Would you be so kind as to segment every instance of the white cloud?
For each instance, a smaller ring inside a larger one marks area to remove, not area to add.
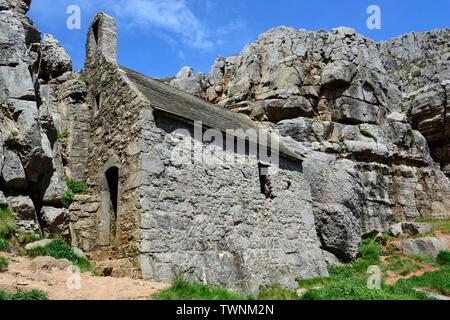
[[[120,0],[114,4],[113,8],[117,17],[126,19],[128,24],[144,27],[163,29],[167,31],[181,36],[182,41],[187,45],[195,48],[204,49],[209,49],[214,47],[214,43],[210,38],[210,33],[205,25],[194,14],[187,5],[185,0]]]

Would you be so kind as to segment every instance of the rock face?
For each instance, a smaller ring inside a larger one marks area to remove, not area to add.
[[[59,42],[50,35],[46,34],[43,39],[41,50],[40,78],[47,81],[57,78],[62,75],[66,72],[72,71],[72,63],[70,58],[64,49],[59,44]]]
[[[57,235],[66,232],[61,229],[63,224],[67,230],[68,218],[63,215],[54,213],[62,210],[61,196],[67,189],[63,179],[65,175],[64,163],[73,163],[65,158],[66,141],[57,138],[58,133],[66,129],[65,124],[71,121],[71,106],[80,106],[78,113],[83,113],[85,85],[80,82],[81,89],[73,89],[74,85],[70,83],[64,87],[61,83],[68,83],[68,79],[76,79],[80,76],[71,73],[71,61],[66,52],[51,35],[45,35],[41,44],[41,36],[31,20],[25,16],[32,1],[18,0],[1,0],[0,5],[0,191],[2,195],[2,206],[8,206],[15,214],[18,228],[27,232],[38,232],[42,229],[47,233]],[[68,133],[70,144],[69,156],[72,156],[72,135]],[[81,125],[73,125],[79,132],[86,127]],[[83,122],[84,117],[80,116],[78,121]],[[56,89],[59,95],[51,90]]]
[[[328,32],[323,31],[311,32],[283,27],[277,27],[263,34],[253,43],[248,45],[237,55],[226,58],[219,57],[207,75],[197,75],[196,79],[202,78],[205,89],[198,96],[232,111],[245,114],[254,120],[266,122],[300,149],[305,148],[312,150],[305,161],[305,169],[312,187],[314,211],[318,222],[317,227],[324,248],[344,258],[354,257],[359,240],[357,234],[388,230],[391,222],[397,218],[410,220],[419,217],[450,217],[449,138],[450,29],[445,29],[405,35],[383,43],[376,43],[347,28],[338,28]],[[174,81],[172,85],[182,89],[190,86],[189,81],[193,82],[195,75],[183,78],[183,86]],[[334,237],[339,230],[344,236]]]
[[[423,256],[431,258],[436,258],[440,251],[447,251],[449,248],[449,243],[448,239],[431,237],[425,238],[420,238],[402,241],[400,242],[394,243],[394,246],[405,254],[412,256]]]

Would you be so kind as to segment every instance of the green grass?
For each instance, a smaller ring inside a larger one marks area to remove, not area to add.
[[[69,134],[69,133],[68,129],[63,129],[65,130],[59,131],[57,133],[57,137],[59,140],[63,140],[67,139],[67,138]]]
[[[407,291],[411,291],[415,288],[427,289],[433,291],[449,296],[450,296],[450,268],[445,268],[440,270],[433,272],[426,273],[419,277],[415,277],[408,279],[402,279],[394,286],[394,290],[406,292]]]
[[[9,239],[14,235],[15,229],[15,220],[10,209],[6,208],[0,208],[0,239]]]
[[[89,193],[89,189],[87,185],[84,181],[74,180],[70,179],[69,177],[65,177],[65,182],[68,188],[68,191],[64,192],[61,197],[62,205],[66,208],[70,207],[70,206],[74,200],[75,195],[78,194],[87,194]]]
[[[65,177],[65,181],[67,186],[69,190],[75,194],[87,194],[89,191],[89,189],[87,185],[84,181],[74,180],[70,179],[69,177]]]
[[[423,269],[423,266],[419,263],[414,260],[409,258],[405,258],[403,259],[399,256],[390,256],[392,257],[388,257],[386,261],[387,261],[388,265],[384,267],[385,272],[386,271],[392,271],[402,276],[405,276],[409,274],[413,273],[421,269]]]
[[[0,256],[0,272],[6,271],[9,264],[9,263],[8,259],[2,256]]]
[[[450,219],[418,219],[415,221],[419,222],[431,224],[433,229],[433,232],[440,231],[444,233],[450,233]]]
[[[4,291],[0,291],[0,300],[48,300],[48,297],[46,293],[38,290],[32,290],[26,292],[18,291],[15,293],[11,294]]]
[[[289,290],[276,286],[275,287],[267,288],[261,288],[260,293],[258,297],[259,300],[300,300],[300,298],[297,294],[296,292]]]
[[[299,281],[299,288],[309,289],[303,297],[299,297],[295,291],[284,289],[280,287],[262,288],[258,299],[269,300],[430,300],[427,296],[414,290],[416,288],[431,290],[441,294],[450,295],[450,252],[440,252],[437,261],[422,257],[414,257],[402,258],[398,255],[389,256],[390,252],[385,251],[382,246],[371,239],[363,239],[357,259],[347,266],[329,267],[329,277],[318,278]],[[243,295],[231,293],[224,289],[216,287],[197,284],[191,284],[181,280],[176,280],[170,288],[156,294],[153,298],[159,300],[234,300],[249,299]],[[385,285],[382,278],[380,289],[369,289],[367,283],[369,276],[367,272],[369,266],[380,266],[381,272],[391,271],[403,276],[423,268],[422,263],[427,263],[433,266],[441,266],[441,270],[426,273],[422,276],[399,280],[395,285]],[[387,256],[386,265],[382,266],[380,256]]]
[[[9,250],[9,242],[5,239],[1,239],[0,237],[0,252],[5,252]]]
[[[377,266],[381,266],[380,257],[386,254],[381,246],[372,239],[364,239],[359,250],[358,258],[350,266],[336,267],[329,268],[330,278],[319,278],[310,280],[300,281],[299,286],[310,290],[301,298],[304,300],[417,300],[428,299],[423,294],[413,291],[411,287],[407,287],[387,286],[382,283],[380,289],[369,289],[367,285],[367,280],[369,276],[367,272],[368,267],[373,265]],[[405,272],[409,269],[413,269],[416,267],[412,262],[408,263],[398,263],[397,259],[393,258],[389,268],[396,271]],[[316,289],[313,288],[321,285],[322,288]]]
[[[88,86],[92,83],[92,78],[88,76],[81,76],[77,79],[82,82]]]
[[[201,284],[193,284],[183,280],[178,279],[173,282],[171,287],[165,290],[159,292],[151,298],[158,300],[244,300],[247,298],[245,296],[237,293],[230,292],[225,289],[213,286],[208,286]]]
[[[72,203],[73,203],[74,199],[75,196],[73,192],[69,191],[65,191],[61,196],[61,201],[64,208],[69,208]]]
[[[439,265],[447,267],[450,267],[450,252],[448,251],[440,251],[438,255],[436,260]]]
[[[32,233],[16,232],[17,241],[18,241],[20,245],[24,246],[30,243],[38,241],[43,239],[42,234]]]
[[[67,259],[80,268],[81,272],[90,272],[95,274],[95,271],[93,267],[87,259],[80,258],[75,255],[72,247],[71,247],[66,243],[62,240],[55,240],[45,247],[28,250],[27,253],[30,257],[45,256],[49,256],[53,257],[57,259]]]

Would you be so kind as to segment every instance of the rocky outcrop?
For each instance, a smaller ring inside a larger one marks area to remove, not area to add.
[[[448,239],[432,237],[428,237],[426,238],[420,238],[401,241],[393,243],[393,246],[397,249],[401,251],[405,254],[411,256],[422,256],[434,259],[442,251],[447,251],[449,248],[449,243]]]
[[[313,203],[318,230],[324,248],[345,259],[354,257],[360,240],[358,235],[378,231],[386,231],[396,218],[409,220],[419,217],[450,217],[450,186],[448,178],[449,104],[449,44],[450,30],[446,29],[410,34],[382,43],[376,43],[347,28],[339,28],[328,31],[311,32],[279,26],[263,34],[253,43],[248,45],[237,55],[227,58],[219,57],[207,75],[190,75],[170,84],[182,90],[202,81],[205,88],[198,96],[235,112],[246,114],[254,120],[267,122],[300,149],[309,149],[305,165],[313,193]]]
[[[67,72],[72,71],[72,63],[70,58],[64,49],[60,46],[58,41],[48,34],[45,34],[43,40],[41,47],[41,51],[40,68],[39,77],[45,81],[48,81],[57,78]]]
[[[61,196],[67,189],[64,180],[65,173],[64,165],[68,160],[64,159],[67,142],[71,134],[67,133],[58,140],[58,133],[64,131],[63,124],[71,119],[72,113],[58,106],[71,99],[75,105],[82,105],[79,112],[86,111],[84,99],[85,85],[78,81],[81,90],[68,81],[80,77],[71,73],[72,68],[70,59],[65,51],[51,35],[45,35],[41,44],[41,36],[30,19],[25,16],[32,1],[14,0],[1,0],[0,5],[0,191],[6,198],[5,204],[14,212],[18,228],[27,232],[43,230],[46,234],[64,234],[64,229],[69,229],[67,216],[55,213],[62,210]],[[85,127],[79,125],[73,125],[78,131]],[[81,122],[87,118],[78,117]]]

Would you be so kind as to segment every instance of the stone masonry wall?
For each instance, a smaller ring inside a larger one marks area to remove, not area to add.
[[[97,213],[98,220],[97,245],[104,246],[114,245],[117,250],[117,258],[129,257],[134,258],[137,254],[139,219],[139,166],[140,152],[139,145],[140,129],[139,114],[144,102],[133,89],[117,65],[106,61],[100,55],[97,60],[85,71],[92,80],[89,94],[95,105],[93,113],[92,130],[90,141],[87,175],[87,181],[92,193],[102,202]],[[110,197],[105,175],[106,170],[114,166],[119,169],[117,221],[114,221],[109,203]],[[113,229],[116,228],[115,235]]]
[[[300,163],[281,162],[281,168],[276,168],[269,174],[270,188],[269,195],[261,193],[258,160],[254,157],[226,151],[222,148],[213,147],[214,156],[208,158],[208,164],[194,163],[182,160],[181,154],[187,154],[193,144],[202,149],[202,142],[194,140],[190,126],[159,114],[153,115],[150,110],[143,110],[144,130],[142,134],[141,203],[142,209],[140,237],[141,269],[144,277],[161,281],[170,281],[179,274],[191,280],[250,291],[259,285],[280,285],[284,287],[296,287],[296,279],[327,275],[327,273],[315,227],[309,186],[304,180]],[[235,155],[238,160],[233,163],[220,161],[226,155],[231,156]],[[173,134],[173,129],[191,130],[183,135]]]

